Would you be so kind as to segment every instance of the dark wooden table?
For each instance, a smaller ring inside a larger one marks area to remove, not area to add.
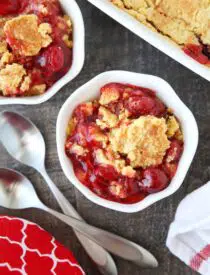
[[[47,147],[46,166],[51,177],[65,195],[75,206],[83,217],[90,223],[108,230],[132,240],[142,245],[153,252],[160,264],[156,270],[143,270],[115,257],[119,271],[119,275],[172,275],[178,275],[195,274],[179,260],[170,254],[165,245],[169,225],[173,219],[178,204],[187,194],[204,184],[209,179],[210,169],[210,124],[210,84],[206,81],[162,53],[117,23],[84,0],[78,0],[84,17],[86,32],[86,59],[84,67],[79,76],[65,87],[46,103],[35,106],[18,106],[0,107],[0,112],[5,109],[17,111],[30,118],[40,129],[44,135]],[[130,214],[119,213],[98,206],[89,201],[74,188],[64,175],[59,164],[56,147],[56,121],[59,110],[64,102],[74,90],[96,75],[104,71],[113,69],[120,69],[157,75],[169,82],[180,97],[193,112],[199,125],[200,139],[198,150],[190,170],[182,186],[174,195],[159,202],[140,213]],[[16,215],[36,222],[51,233],[60,241],[72,250],[79,261],[88,274],[93,275],[99,274],[95,267],[86,255],[71,229],[54,218],[37,210],[11,211],[0,209],[0,214]],[[0,167],[9,167],[22,172],[33,182],[39,196],[49,207],[59,210],[58,205],[40,175],[32,169],[18,163],[8,156],[5,150],[0,145]]]

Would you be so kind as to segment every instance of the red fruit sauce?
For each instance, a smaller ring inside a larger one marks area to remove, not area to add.
[[[20,1],[21,0],[1,0],[0,3],[0,16],[2,16],[10,14],[17,14],[19,11],[21,6]]]
[[[210,49],[208,49],[208,47],[200,45],[188,44],[183,49],[185,53],[194,59],[198,62],[205,65],[210,65]]]
[[[101,130],[95,120],[99,118],[98,112],[100,105],[98,101],[94,105],[92,112],[89,112],[85,104],[81,104],[75,109],[72,117],[76,120],[76,126],[67,139],[65,148],[67,156],[71,159],[75,173],[80,182],[99,196],[105,199],[126,204],[132,204],[141,201],[147,196],[152,193],[158,192],[166,188],[175,174],[183,149],[183,142],[174,137],[170,139],[170,148],[168,149],[161,165],[148,167],[144,169],[140,167],[135,169],[136,173],[135,177],[127,177],[118,172],[112,165],[103,165],[96,162],[95,155],[95,151],[99,148],[103,150],[102,143],[94,141],[94,135],[101,131],[107,135],[108,129]],[[154,91],[140,87],[125,84],[114,83],[110,83],[101,88],[101,93],[106,92],[118,91],[120,95],[117,101],[113,102],[105,106],[112,112],[118,115],[121,109],[127,109],[130,113],[130,119],[137,118],[143,115],[151,115],[159,117],[167,118],[170,114],[164,104],[156,95]],[[72,144],[76,144],[88,149],[88,153],[79,156],[71,151]],[[130,161],[125,156],[121,156],[125,161],[128,166]],[[117,195],[113,192],[113,188],[120,190]]]

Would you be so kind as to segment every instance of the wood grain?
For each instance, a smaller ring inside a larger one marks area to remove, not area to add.
[[[209,151],[210,145],[210,84],[206,81],[162,53],[117,23],[84,0],[78,0],[84,17],[86,32],[86,59],[84,68],[78,77],[65,87],[46,103],[36,106],[18,106],[0,107],[0,112],[6,109],[17,111],[28,117],[37,125],[44,135],[47,147],[46,166],[51,177],[65,195],[75,206],[83,217],[92,224],[111,231],[137,242],[152,251],[159,261],[160,265],[156,270],[143,270],[120,259],[116,259],[120,275],[177,275],[196,274],[171,254],[165,246],[165,242],[169,225],[173,219],[178,204],[187,194],[203,184],[209,179],[210,171],[210,155]],[[181,98],[193,112],[198,122],[200,134],[200,141],[197,153],[189,173],[180,189],[172,196],[155,204],[142,212],[134,214],[127,214],[119,213],[97,206],[89,201],[68,182],[61,169],[56,150],[56,121],[59,110],[64,102],[74,90],[96,75],[104,71],[113,69],[119,69],[152,74],[162,77],[171,84]],[[15,215],[35,221],[54,235],[60,241],[72,250],[87,273],[91,275],[98,275],[99,273],[86,255],[76,238],[71,229],[54,218],[37,210],[11,211],[0,209],[1,214]],[[60,210],[41,176],[32,169],[18,163],[8,156],[4,149],[0,145],[0,167],[7,167],[19,170],[23,173],[33,182],[39,196],[47,206]]]

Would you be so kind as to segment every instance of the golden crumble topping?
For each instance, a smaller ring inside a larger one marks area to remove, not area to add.
[[[11,47],[21,55],[28,56],[34,56],[38,54],[42,47],[48,46],[52,41],[49,35],[51,29],[50,24],[44,23],[38,26],[38,17],[35,15],[21,15],[8,21],[7,21],[4,27],[4,30],[9,41],[12,40]]]
[[[121,199],[126,198],[126,196],[125,187],[117,182],[118,181],[112,181],[110,184],[109,189],[110,193],[115,196],[121,198]]]
[[[166,123],[164,118],[157,118],[153,116],[143,116],[139,118],[132,121],[129,126],[120,127],[113,129],[110,133],[110,143],[113,150],[122,154],[126,154],[130,162],[132,167],[145,167],[153,165],[157,165],[161,164],[166,151],[169,147],[170,143],[166,135],[167,127]]]
[[[122,172],[122,175],[127,177],[131,178],[135,177],[136,173],[136,172],[131,166],[127,166],[123,168],[121,172]]]
[[[0,41],[0,56],[6,52],[7,52],[7,45],[6,41]]]
[[[106,165],[110,165],[116,168],[117,171],[121,172],[122,169],[125,168],[126,164],[125,165],[125,160],[121,159],[113,158],[110,154],[110,152],[106,152],[106,151],[107,150],[97,149],[95,153],[96,155],[96,160],[99,164]]]
[[[83,112],[87,115],[85,116],[89,116],[93,114],[93,103],[91,102],[88,102],[81,104],[80,108],[82,113]]]
[[[170,138],[174,136],[175,134],[179,129],[179,124],[175,117],[173,116],[169,116],[167,120],[167,128],[168,128],[167,132],[167,136]]]
[[[112,128],[116,126],[118,122],[118,117],[107,109],[105,107],[101,106],[99,109],[99,117],[101,117],[101,119],[97,119],[96,122],[97,125],[103,129],[108,128]]]
[[[72,48],[73,46],[73,42],[70,38],[69,35],[65,34],[63,37],[63,39],[64,43],[68,46],[66,47]]]
[[[13,54],[8,51],[6,51],[2,56],[0,60],[0,68],[4,67],[5,65],[13,62]]]
[[[52,28],[50,24],[46,23],[43,23],[39,25],[38,31],[40,34],[42,38],[42,47],[46,47],[50,45],[52,41],[52,39],[50,35],[52,32]]]
[[[104,149],[107,145],[108,138],[107,137],[104,133],[98,130],[97,132],[97,130],[92,133],[91,134],[93,140],[102,144],[102,146]]]
[[[120,95],[118,90],[116,89],[111,89],[108,88],[104,89],[101,93],[100,100],[99,98],[99,103],[102,105],[106,105],[114,101],[118,100],[118,99]]]
[[[26,74],[26,72],[23,66],[15,63],[11,65],[6,65],[6,67],[4,69],[0,70],[0,89],[3,93],[5,95],[12,93],[15,93],[17,89],[20,85],[23,79],[23,78]]]
[[[31,82],[31,78],[28,76],[26,76],[23,81],[20,87],[20,90],[24,92],[28,91],[30,87]]]
[[[144,24],[152,29],[157,31],[170,38],[175,42],[180,45],[191,44],[195,44],[199,45],[201,40],[203,44],[210,44],[210,31],[209,27],[210,23],[210,4],[209,0],[161,0],[157,1],[149,0],[110,0],[114,4],[120,8],[127,12],[133,16],[138,20]]]
[[[63,17],[66,23],[69,28],[72,28],[72,23],[70,17],[68,15],[64,15]]]
[[[67,129],[67,135],[73,134],[72,133],[74,130],[76,126],[76,119],[75,118],[71,118],[69,121]]]
[[[4,28],[5,23],[13,17],[0,17],[0,38],[2,41],[0,43],[1,46],[1,43],[6,43],[6,41],[4,41],[5,37]]]
[[[85,149],[81,146],[77,144],[73,144],[71,147],[70,152],[76,154],[78,156],[84,156],[88,151],[89,150]]]
[[[29,95],[39,95],[43,94],[46,90],[46,84],[41,84],[39,85],[35,85],[31,87],[29,91]]]

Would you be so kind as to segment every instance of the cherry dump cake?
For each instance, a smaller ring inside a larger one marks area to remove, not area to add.
[[[139,21],[147,26],[151,29],[164,35],[165,37],[169,38],[181,47],[184,51],[187,54],[202,64],[209,66],[210,64],[210,4],[209,0],[109,0],[114,4],[136,18]]]
[[[58,0],[2,0],[0,3],[0,96],[29,96],[42,94],[58,80],[67,73],[71,66],[72,62],[72,24],[70,18],[64,14]]]
[[[135,203],[140,201],[148,195],[162,190],[166,188],[175,174],[183,149],[183,137],[181,128],[178,120],[170,109],[166,107],[162,101],[157,97],[155,92],[146,88],[139,87],[127,84],[113,83],[109,83],[100,89],[100,98],[89,102],[83,103],[76,107],[70,120],[67,131],[67,137],[65,148],[66,153],[72,162],[75,174],[79,181],[99,196],[108,200],[129,204]]]

